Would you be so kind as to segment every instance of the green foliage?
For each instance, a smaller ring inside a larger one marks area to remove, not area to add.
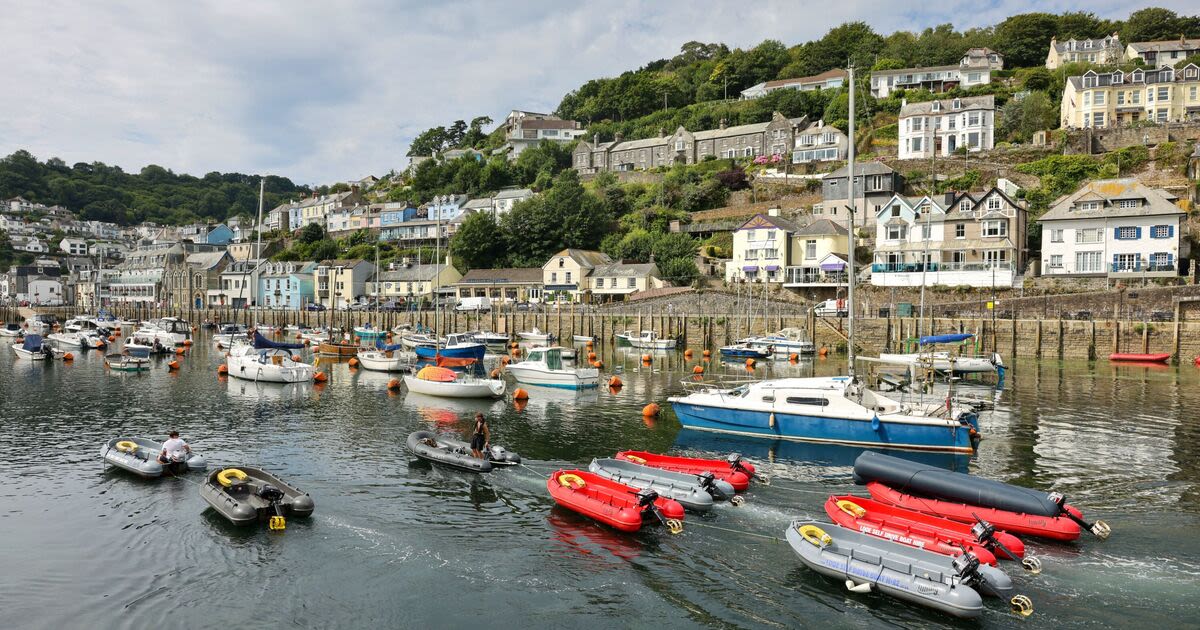
[[[1029,142],[1035,132],[1052,128],[1056,125],[1058,108],[1054,107],[1049,97],[1044,92],[1031,92],[1022,98],[1009,100],[1001,109],[998,119],[997,138],[1006,141]]]
[[[474,268],[490,268],[496,266],[496,262],[504,258],[504,240],[499,233],[499,226],[491,213],[484,212],[474,214],[466,218],[450,242],[450,252],[452,253],[454,266],[462,273]]]
[[[1059,29],[1059,21],[1057,16],[1046,13],[1028,13],[1009,17],[995,27],[994,42],[993,48],[1005,56],[1006,65],[1020,67],[1034,66],[1044,61],[1050,40],[1055,37]]]
[[[1164,8],[1150,7],[1132,12],[1120,29],[1121,40],[1125,42],[1139,42],[1173,40],[1182,37],[1200,37],[1200,17],[1182,17],[1173,11]]]
[[[938,183],[936,187],[938,192],[957,191],[968,191],[974,189],[981,179],[981,174],[979,170],[973,169],[969,169],[961,176],[943,181]]]
[[[318,223],[311,223],[302,227],[299,239],[302,244],[312,244],[324,239],[326,235],[324,227]]]
[[[1182,60],[1175,64],[1175,68],[1181,69],[1188,65],[1193,65],[1200,66],[1200,54],[1196,54]]]
[[[128,225],[149,221],[170,224],[181,224],[199,221],[220,222],[231,216],[255,216],[258,203],[259,176],[211,172],[201,178],[176,174],[159,166],[149,165],[136,174],[125,173],[121,168],[97,162],[68,165],[57,157],[41,162],[23,149],[0,160],[0,199],[21,196],[31,201],[49,205],[58,205],[77,213],[81,219],[107,221]],[[265,183],[265,203],[268,208],[307,195],[309,190],[281,177],[267,176]]]
[[[653,251],[656,260],[669,261],[678,258],[684,258],[691,260],[697,255],[697,241],[688,234],[677,232],[669,232],[659,236],[655,241]]]
[[[700,274],[693,258],[675,258],[658,264],[660,275],[662,278],[677,286],[686,286],[692,284],[699,278]]]

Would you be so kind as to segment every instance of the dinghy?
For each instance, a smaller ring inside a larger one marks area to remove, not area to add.
[[[374,348],[369,350],[360,350],[357,356],[360,366],[367,370],[389,372],[396,372],[411,371],[411,364],[400,351],[404,347],[403,344],[394,344],[386,345],[377,340]]]
[[[207,467],[204,458],[195,452],[188,452],[184,461],[163,466],[157,459],[162,450],[162,444],[146,438],[128,437],[119,437],[109,440],[100,450],[101,456],[106,463],[146,478],[160,477],[166,470],[172,473],[179,473],[191,470],[203,470]]]
[[[105,356],[105,366],[113,371],[124,372],[141,372],[150,370],[150,358],[134,356],[131,351],[129,354],[113,353]]]
[[[1110,361],[1115,362],[1161,363],[1167,363],[1171,357],[1171,353],[1112,353],[1109,357]]]
[[[406,375],[402,378],[408,390],[416,393],[449,398],[498,398],[504,395],[506,387],[504,381],[496,379],[486,379],[464,374],[459,374],[447,368],[431,366],[426,366],[414,375]]]
[[[672,499],[681,504],[685,509],[697,512],[705,512],[711,510],[715,500],[731,500],[736,496],[731,485],[726,482],[718,480],[710,473],[695,475],[673,472],[641,465],[622,459],[605,459],[593,459],[589,467],[590,472],[633,488],[653,490],[660,496]]]
[[[236,468],[224,468],[211,471],[200,488],[200,496],[218,513],[237,526],[265,522],[274,530],[284,529],[287,516],[308,517],[314,512],[315,504],[309,495],[272,474],[257,468],[242,466]]]
[[[1014,609],[1026,615],[1032,612],[1032,605],[1025,596],[1012,596],[1014,589],[1011,579],[1000,570],[981,563],[970,553],[954,558],[880,539],[832,524],[799,520],[792,522],[785,532],[785,538],[802,563],[817,573],[843,581],[850,592],[865,593],[877,588],[881,593],[912,603],[932,608],[960,618],[977,618],[984,612],[981,594],[1009,599]]]
[[[424,460],[470,472],[490,472],[497,466],[512,466],[520,463],[520,456],[506,450],[502,447],[494,446],[483,452],[484,458],[477,458],[473,456],[470,446],[467,442],[428,431],[417,431],[410,434],[406,441],[406,448],[414,455]]]
[[[641,451],[621,451],[616,454],[616,459],[623,459],[636,463],[666,470],[696,475],[711,471],[718,479],[729,483],[738,493],[747,490],[751,479],[769,483],[767,476],[757,474],[755,466],[736,453],[732,453],[724,460],[671,456]]]
[[[636,532],[645,524],[660,522],[674,534],[683,530],[684,508],[678,502],[658,495],[652,490],[638,490],[589,472],[578,470],[559,470],[551,474],[547,482],[547,490],[558,505],[625,532]]]
[[[44,340],[40,334],[29,334],[24,336],[20,343],[12,344],[12,349],[16,353],[17,357],[30,360],[43,360],[63,357],[64,352],[55,348]]]

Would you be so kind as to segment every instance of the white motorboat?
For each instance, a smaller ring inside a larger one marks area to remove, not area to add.
[[[31,317],[27,318],[25,324],[28,332],[42,335],[46,335],[53,331],[58,322],[56,315],[36,314]]]
[[[572,340],[577,343],[581,343],[594,342],[594,337],[590,336],[582,335],[573,335]]]
[[[551,342],[556,340],[556,336],[551,333],[541,331],[535,326],[531,331],[523,332],[519,332],[517,336],[524,340],[535,342]]]
[[[393,345],[380,346],[370,349],[359,350],[356,356],[360,366],[367,370],[387,372],[402,372],[411,371],[415,356],[401,352],[402,344],[391,344]]]
[[[300,338],[308,341],[312,344],[317,344],[329,342],[331,338],[330,332],[323,328],[305,330],[299,333]]]
[[[143,332],[139,330],[131,334],[125,342],[124,347],[133,350],[150,354],[170,354],[174,353],[174,346],[168,343],[165,345],[163,339],[156,335],[156,331]]]
[[[637,338],[630,338],[629,342],[632,347],[640,349],[661,350],[667,350],[674,349],[676,345],[676,339],[663,338],[655,331],[647,330],[642,332]]]
[[[473,335],[475,341],[479,342],[491,347],[505,347],[509,342],[509,336],[506,334],[490,332],[475,332]]]
[[[736,340],[736,344],[743,344],[757,350],[764,350],[772,352],[775,357],[786,359],[792,354],[798,354],[802,355],[815,354],[816,349],[814,344],[803,336],[803,331],[792,328],[786,328],[776,333],[763,336],[754,336]]]
[[[511,372],[518,382],[534,385],[571,389],[583,389],[599,386],[599,370],[594,368],[565,368],[563,363],[565,347],[532,348],[531,349],[526,360],[508,365],[506,369]]]
[[[314,375],[314,367],[309,364],[293,360],[291,351],[301,349],[303,345],[271,342],[255,332],[253,343],[237,344],[230,350],[226,361],[229,376],[260,382],[291,383],[311,381]]]
[[[438,341],[433,335],[418,333],[410,333],[401,337],[400,341],[406,348],[414,349],[419,346],[437,345]]]
[[[102,331],[98,330],[85,330],[79,333],[81,347],[88,349],[102,349],[107,347],[108,343],[108,337],[104,335]]]
[[[630,344],[633,339],[637,336],[632,330],[627,330],[615,334],[614,337],[618,343]]]
[[[448,398],[498,398],[503,396],[506,390],[506,386],[503,380],[481,378],[467,374],[459,374],[447,368],[428,366],[423,368],[415,374],[405,375],[403,379],[408,390],[415,393]]]
[[[996,371],[997,366],[1003,364],[998,353],[988,357],[962,356],[957,356],[949,352],[939,351],[920,353],[880,353],[879,358],[880,362],[930,368],[938,372],[958,374],[979,373],[991,373]]]
[[[60,358],[66,353],[55,348],[44,340],[39,334],[27,334],[20,343],[13,344],[12,347],[17,357],[30,360],[42,360]]]
[[[224,347],[232,346],[235,340],[245,340],[247,335],[247,331],[246,327],[240,324],[232,323],[223,323],[218,325],[217,332],[212,339],[214,343]]]
[[[161,345],[170,347],[183,344],[191,338],[191,326],[186,321],[173,317],[167,317],[153,322],[144,322],[135,334],[144,339],[152,339],[158,341]]]
[[[6,323],[0,329],[0,336],[9,337],[18,337],[24,335],[24,330],[20,324],[14,323]]]
[[[81,337],[78,333],[72,332],[61,331],[47,335],[46,339],[51,342],[55,343],[58,347],[77,348],[83,348]]]

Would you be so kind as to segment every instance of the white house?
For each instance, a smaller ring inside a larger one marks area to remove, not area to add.
[[[49,253],[49,247],[36,237],[15,237],[10,237],[10,242],[13,250],[31,253]]]
[[[988,95],[974,97],[958,98],[915,103],[903,103],[899,118],[899,159],[929,158],[935,153],[940,156],[949,156],[963,148],[971,152],[993,149],[994,144],[995,112],[994,96]]]
[[[847,72],[842,69],[833,69],[817,75],[805,77],[775,80],[757,84],[741,91],[741,99],[750,99],[759,98],[777,90],[790,89],[800,91],[809,91],[825,89],[836,89],[842,87],[847,77]]]
[[[1057,201],[1039,220],[1042,225],[1042,276],[1088,276],[1116,278],[1170,277],[1176,275],[1180,250],[1180,223],[1185,214],[1175,203],[1177,198],[1169,192],[1144,186],[1134,179],[1095,180]]]
[[[63,238],[59,245],[62,251],[72,256],[83,256],[88,254],[88,247],[86,241],[81,238]]]
[[[972,48],[967,51],[956,65],[871,71],[871,94],[877,98],[886,98],[894,91],[904,89],[927,89],[933,92],[942,92],[957,88],[967,88],[990,83],[992,72],[1003,69],[1004,60],[1001,54],[988,48]]]
[[[826,125],[823,120],[819,120],[796,134],[792,160],[793,164],[845,160],[848,152],[848,140],[846,134],[832,125]]]
[[[525,188],[506,188],[499,191],[492,199],[492,211],[497,218],[512,210],[516,203],[529,199],[535,194],[532,190]]]

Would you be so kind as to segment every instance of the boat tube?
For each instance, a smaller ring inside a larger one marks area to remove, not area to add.
[[[245,525],[266,521],[273,530],[284,530],[286,516],[307,517],[313,513],[315,504],[309,495],[272,474],[257,468],[245,466],[217,469],[209,473],[200,488],[200,495],[214,510],[236,525]]]
[[[998,569],[981,564],[975,556],[969,553],[953,558],[860,533],[834,524],[798,520],[792,522],[785,532],[786,539],[803,564],[822,575],[845,581],[846,587],[853,592],[864,593],[874,589],[892,597],[938,610],[957,617],[972,618],[980,616],[983,610],[982,595],[1006,598],[1018,613],[1031,614],[1032,606],[1024,596],[1011,596],[1015,589],[1009,577]]]
[[[1151,363],[1165,363],[1169,361],[1171,357],[1171,353],[1111,353],[1108,359],[1113,362],[1128,362]]]
[[[710,472],[695,475],[664,470],[639,464],[623,459],[612,459],[604,458],[593,460],[589,466],[589,471],[614,481],[639,489],[652,489],[660,495],[677,501],[686,509],[699,512],[711,511],[715,500],[735,500],[735,493],[730,483],[719,480]],[[742,503],[739,497],[737,504]]]
[[[708,472],[714,473],[716,478],[729,483],[735,491],[742,492],[747,490],[751,479],[769,484],[769,479],[764,475],[758,474],[754,465],[744,459],[737,453],[732,453],[724,460],[671,456],[641,451],[621,451],[614,456],[618,459],[624,459],[632,462],[666,470],[696,475]]]
[[[184,461],[172,463],[165,466],[156,460],[162,449],[162,444],[146,438],[130,437],[117,437],[108,441],[100,450],[101,457],[107,463],[146,478],[160,477],[166,471],[172,473],[185,472],[191,470],[202,470],[206,468],[206,462],[203,457],[193,451],[188,453]]]
[[[430,431],[417,431],[410,434],[406,441],[406,447],[412,454],[421,459],[466,471],[482,473],[491,472],[496,464],[514,465],[520,462],[519,456],[511,454],[517,461],[494,462],[486,455],[481,459],[473,456],[468,443],[455,439],[450,439]]]
[[[679,533],[683,530],[684,508],[678,502],[659,495],[652,490],[639,490],[586,471],[578,470],[559,470],[551,474],[547,482],[548,492],[558,505],[625,532],[636,532],[645,524],[656,522],[663,524],[672,533]]]
[[[1007,532],[1063,541],[1072,541],[1079,538],[1082,529],[1075,521],[1065,516],[1051,517],[1001,510],[973,505],[906,494],[879,482],[868,482],[867,488],[873,499],[910,510],[918,511],[966,523],[976,522],[981,519]]]
[[[870,451],[865,451],[855,460],[854,475],[856,483],[878,482],[902,492],[951,503],[964,504],[1047,519],[1066,517],[1101,538],[1106,538],[1111,531],[1101,520],[1094,524],[1085,522],[1080,511],[1067,504],[1061,493],[1049,493],[957,472],[953,472]],[[937,513],[952,519],[971,522],[974,518],[969,511],[951,510],[959,516]],[[1001,520],[979,515],[1006,531],[1014,531]]]
[[[997,531],[995,527],[985,522],[972,525],[852,495],[833,495],[824,504],[825,511],[832,521],[845,528],[945,555],[958,556],[968,551],[974,554],[982,563],[995,566],[997,557],[1017,560],[1024,557],[1025,545],[1013,535]],[[1031,563],[1030,571],[1035,568],[1036,563]]]

